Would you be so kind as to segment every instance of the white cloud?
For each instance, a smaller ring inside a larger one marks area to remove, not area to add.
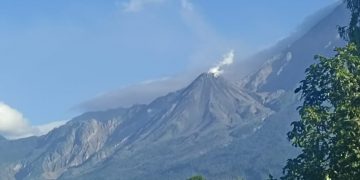
[[[184,9],[192,11],[194,7],[192,3],[188,0],[181,0],[181,4],[183,9]]]
[[[27,136],[34,133],[32,128],[31,128],[26,120],[21,113],[7,105],[3,103],[0,103],[0,133],[6,137],[9,138],[20,137]]]
[[[60,121],[51,123],[46,125],[36,126],[31,126],[23,115],[23,114],[18,111],[15,109],[4,103],[0,102],[0,135],[1,135],[9,139],[16,139],[28,137],[33,136],[38,136],[43,135],[47,133],[53,129],[62,125],[65,124],[65,121]]]
[[[147,5],[152,4],[156,3],[155,4],[164,2],[166,0],[130,0],[126,2],[125,1],[122,5],[124,13],[125,12],[138,12],[142,10]]]
[[[122,5],[122,10],[125,12],[138,12],[144,9],[145,6],[152,4],[159,4],[164,2],[167,0],[128,0],[127,2],[124,2],[120,5]],[[192,11],[194,9],[194,5],[189,1],[191,0],[180,0],[181,4],[181,7],[186,10]]]

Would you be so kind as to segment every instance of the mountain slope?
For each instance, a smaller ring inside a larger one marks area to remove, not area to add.
[[[122,145],[117,144],[118,150],[110,159],[98,165],[92,172],[82,168],[76,168],[68,172],[68,174],[63,176],[64,179],[69,179],[80,172],[85,174],[82,179],[96,179],[103,178],[105,173],[107,179],[117,179],[117,176],[112,177],[108,175],[115,171],[121,174],[128,179],[140,179],[147,177],[151,174],[166,175],[158,171],[185,161],[185,162],[200,156],[213,148],[227,146],[235,137],[240,138],[253,133],[263,120],[271,114],[271,110],[265,107],[254,99],[253,97],[243,92],[233,85],[221,77],[217,78],[210,74],[202,74],[191,84],[187,88],[158,99],[147,106],[145,110],[148,115],[139,114],[142,118],[134,118],[141,119],[138,130],[131,130],[136,133],[126,137],[122,136],[122,132],[131,127],[125,125],[120,127],[114,134],[115,139],[126,139]],[[182,174],[188,177],[192,173]],[[81,180],[81,176],[75,178]],[[242,131],[242,129],[247,129],[247,131]]]
[[[312,61],[315,54],[331,55],[334,46],[341,46],[344,42],[337,37],[336,25],[346,24],[348,17],[345,7],[342,5],[337,7],[300,37],[290,44],[273,48],[274,52],[270,52],[255,57],[257,62],[265,62],[260,68],[245,79],[239,79],[235,82],[208,74],[202,74],[187,87],[159,98],[147,105],[136,105],[130,108],[121,108],[100,112],[93,112],[82,115],[44,136],[12,141],[0,140],[0,179],[126,179],[184,179],[195,174],[204,174],[209,179],[236,179],[241,176],[251,180],[265,179],[269,173],[279,176],[282,168],[288,158],[294,156],[297,152],[286,139],[286,133],[290,128],[290,123],[298,118],[296,108],[300,100],[292,93],[297,83],[303,78],[305,69]]]
[[[138,171],[136,164],[140,164],[144,161],[151,164],[158,158],[163,165],[175,163],[193,159],[214,148],[226,146],[232,142],[234,138],[244,138],[254,133],[267,117],[274,113],[270,109],[265,107],[255,98],[221,77],[217,77],[207,73],[201,75],[186,88],[157,99],[148,105],[140,105],[125,109],[119,109],[102,112],[88,113],[74,119],[65,125],[51,132],[47,135],[36,139],[34,148],[29,150],[30,156],[25,157],[13,165],[15,179],[54,179],[61,178],[68,179],[90,173],[99,174],[99,168],[105,171],[109,168],[118,167],[117,171],[123,171],[123,174],[129,173],[129,167],[133,171]],[[137,173],[137,177],[144,176],[151,171],[144,171],[144,174]],[[155,168],[153,172],[158,171],[155,167],[143,165],[147,168]],[[129,174],[126,179],[136,178]],[[164,158],[164,154],[168,156],[168,161]],[[103,175],[108,173],[100,173]],[[117,179],[116,175],[113,179]]]
[[[271,53],[268,53],[266,57],[263,57],[266,61],[257,72],[253,73],[244,80],[241,80],[244,88],[254,91],[269,92],[274,92],[280,89],[288,91],[293,90],[298,82],[304,78],[304,72],[307,67],[315,62],[313,57],[318,54],[328,56],[334,54],[334,48],[343,46],[345,44],[338,34],[337,27],[340,26],[345,26],[349,20],[349,13],[344,4],[340,4],[324,18],[318,22],[305,34],[300,38],[292,42],[286,47],[279,51],[275,51]]]

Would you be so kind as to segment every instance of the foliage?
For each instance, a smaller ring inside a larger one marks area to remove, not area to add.
[[[206,180],[203,176],[197,175],[198,176],[194,176],[188,179],[189,180]]]
[[[277,180],[270,174],[267,180]]]
[[[345,0],[347,7],[351,12],[351,20],[349,26],[339,28],[340,35],[350,43],[344,48],[340,48],[336,49],[337,53],[336,57],[328,58],[321,56],[316,56],[318,63],[311,65],[306,71],[306,79],[300,82],[300,87],[296,89],[295,93],[301,93],[301,97],[303,101],[303,105],[298,108],[301,120],[292,123],[293,129],[288,134],[288,136],[294,146],[302,149],[302,153],[294,159],[290,159],[284,169],[284,175],[281,179],[317,179],[321,180],[330,179],[358,179],[360,175],[360,63],[360,0]]]
[[[303,100],[303,105],[298,108],[301,120],[293,123],[293,130],[287,134],[294,146],[302,149],[302,153],[297,158],[289,160],[284,170],[285,175],[282,179],[353,179],[360,176],[360,72],[360,57],[356,55],[358,52],[354,44],[350,44],[344,48],[338,48],[336,56],[332,58],[326,58],[321,56],[317,56],[319,63],[311,65],[306,71],[306,78],[302,81],[300,86],[295,92],[301,92],[301,96]]]
[[[349,26],[341,27],[339,27],[339,31],[341,36],[346,40],[352,43],[355,43],[357,47],[358,51],[360,48],[360,0],[345,0],[346,4],[347,2],[347,7],[351,12],[351,18]]]

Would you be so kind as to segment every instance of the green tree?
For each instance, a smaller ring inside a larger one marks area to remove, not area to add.
[[[340,33],[343,38],[349,42],[347,46],[343,48],[337,48],[335,57],[328,58],[321,56],[316,56],[318,62],[310,66],[306,71],[306,78],[300,83],[300,87],[296,89],[295,93],[300,93],[304,104],[298,108],[301,120],[292,123],[293,129],[288,134],[289,139],[295,147],[301,148],[301,154],[294,159],[288,160],[287,164],[284,168],[284,176],[280,179],[312,179],[316,180],[333,179],[347,179],[345,180],[359,179],[360,175],[360,55],[360,0],[345,0],[348,8],[351,12],[351,20],[349,26],[339,28]]]
[[[360,1],[358,0],[345,0],[347,4],[347,8],[351,11],[351,18],[349,26],[339,27],[339,31],[341,36],[346,40],[355,44],[356,45],[358,50],[360,50]]]
[[[186,180],[206,180],[203,176],[197,175],[198,176],[194,176]]]
[[[334,179],[353,179],[360,177],[360,73],[360,58],[357,54],[358,52],[354,44],[350,44],[344,48],[338,48],[336,57],[331,58],[327,58],[320,56],[315,57],[320,61],[316,64],[312,65],[306,71],[306,78],[302,81],[300,87],[295,91],[300,93],[304,104],[298,108],[301,120],[293,123],[293,130],[287,134],[294,146],[302,149],[302,153],[297,158],[289,160],[284,170],[285,176],[281,179],[313,179],[320,180],[329,178]]]

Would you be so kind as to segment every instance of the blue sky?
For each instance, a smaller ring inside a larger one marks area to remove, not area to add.
[[[72,109],[78,104],[110,91],[149,80],[172,76],[195,69],[208,68],[223,54],[230,49],[234,49],[240,59],[270,45],[294,32],[299,24],[309,15],[337,0],[233,0],[219,1],[197,0],[46,0],[27,1],[23,0],[0,0],[0,60],[1,64],[0,77],[0,101],[19,111],[32,124],[36,125],[55,121],[68,119],[81,112]]]

